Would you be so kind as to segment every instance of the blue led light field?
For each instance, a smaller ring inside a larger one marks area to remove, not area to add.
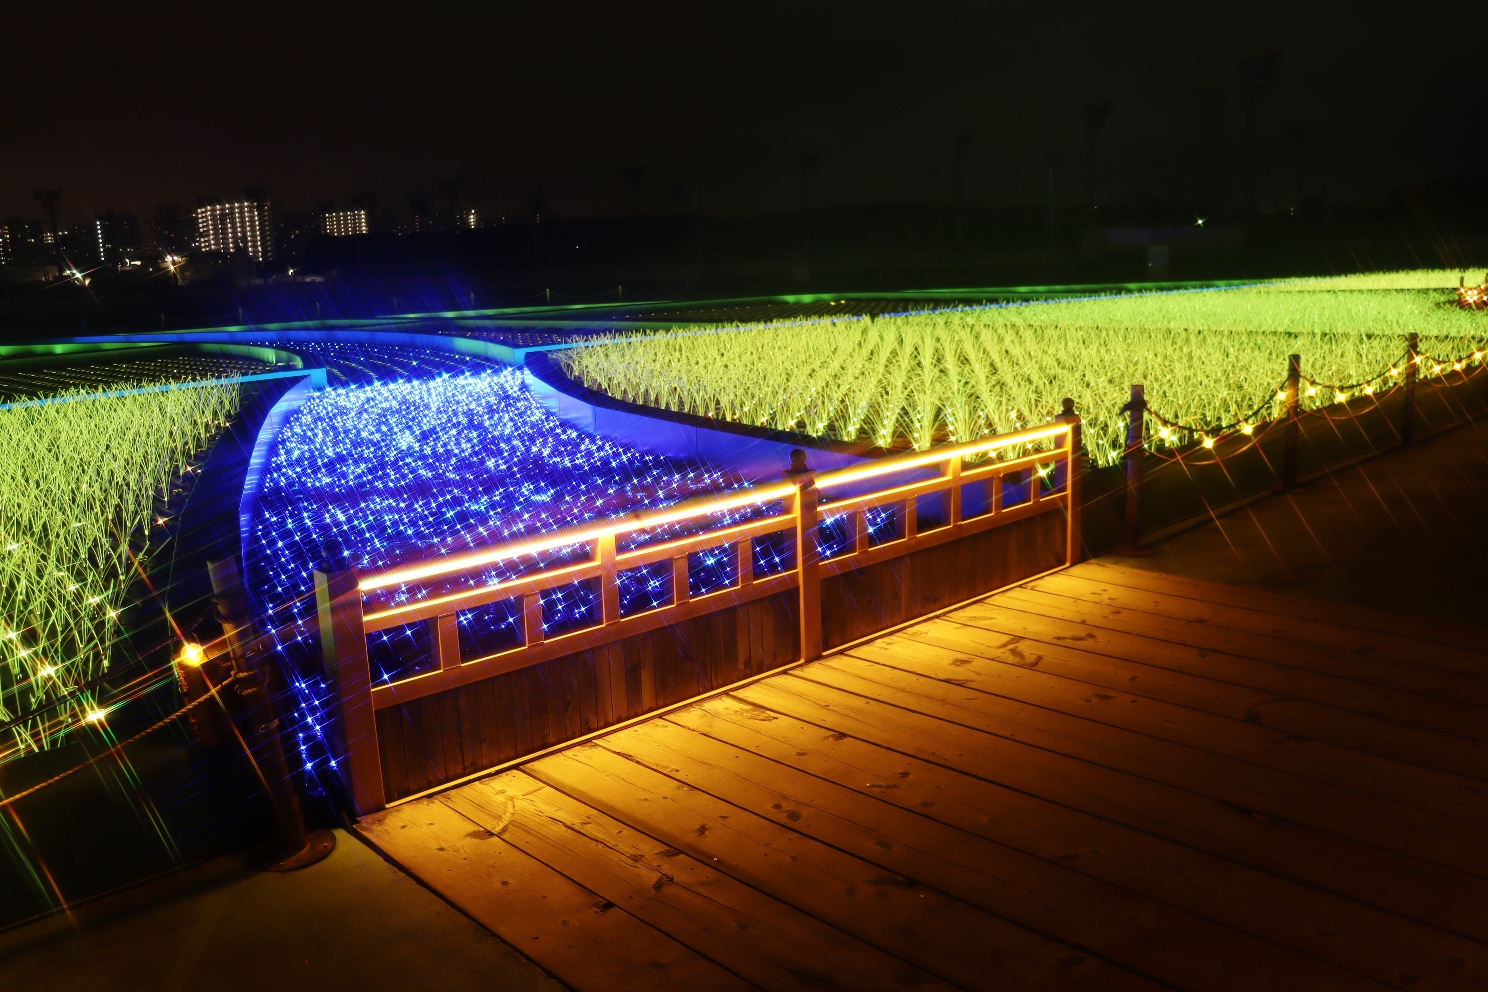
[[[509,369],[335,388],[314,395],[287,421],[275,444],[251,527],[249,574],[254,593],[277,625],[315,615],[312,576],[327,537],[340,540],[353,567],[366,572],[440,552],[453,553],[637,509],[658,507],[706,493],[741,487],[742,481],[728,473],[663,458],[577,429],[553,416],[527,391],[519,371]],[[317,670],[313,643],[285,644],[298,691],[298,735],[308,771],[326,759],[312,740],[322,735],[326,685],[303,674]],[[416,624],[369,638],[374,680],[387,681],[419,673],[430,655],[426,628]],[[463,642],[480,655],[520,644],[520,610],[498,603],[459,615]],[[543,595],[544,628],[550,637],[594,622],[598,605],[591,586],[578,584]],[[622,607],[627,614],[661,605],[670,595],[670,573],[652,568],[623,574]],[[348,354],[335,356],[349,379],[372,380],[399,367],[395,358]],[[471,581],[493,582],[537,563],[512,562]],[[784,567],[767,545],[755,549],[762,575]],[[403,366],[425,375],[445,366],[436,360],[432,368]]]
[[[328,390],[311,398],[287,423],[274,447],[253,525],[251,575],[263,606],[272,609],[306,595],[323,540],[338,537],[355,567],[366,572],[437,552],[457,552],[640,508],[655,507],[743,484],[726,473],[664,459],[582,431],[554,417],[527,392],[519,372],[508,370]],[[291,607],[298,616],[309,616],[314,604],[302,600]]]

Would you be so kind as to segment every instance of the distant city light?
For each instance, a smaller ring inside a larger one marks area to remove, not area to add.
[[[320,216],[321,234],[334,237],[339,237],[368,234],[369,227],[367,211],[363,208],[324,212]]]
[[[228,203],[203,205],[194,212],[198,230],[197,246],[201,251],[229,253],[242,252],[257,261],[267,261],[273,257],[271,230],[270,205],[266,202],[239,201]]]

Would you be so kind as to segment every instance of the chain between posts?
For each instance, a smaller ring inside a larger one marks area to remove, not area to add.
[[[1435,375],[1448,368],[1467,376],[1466,366],[1482,365],[1488,345],[1481,345],[1460,359],[1440,360],[1421,352],[1418,332],[1408,334],[1405,358],[1374,377],[1351,385],[1339,385],[1312,380],[1301,373],[1301,355],[1288,355],[1287,377],[1273,400],[1283,402],[1285,432],[1282,455],[1281,486],[1282,492],[1297,492],[1302,383],[1308,383],[1308,396],[1322,389],[1332,389],[1339,404],[1351,398],[1350,393],[1378,398],[1396,388],[1402,391],[1403,404],[1398,431],[1402,447],[1413,443],[1418,415],[1416,395],[1423,362],[1433,363],[1427,374]],[[1129,416],[1125,460],[1125,526],[1121,554],[1141,553],[1137,523],[1140,515],[1137,489],[1142,478],[1141,462],[1147,440],[1143,423],[1148,415],[1164,427],[1161,438],[1166,441],[1172,431],[1184,431],[1201,438],[1205,449],[1213,449],[1218,439],[1237,428],[1251,439],[1242,451],[1253,445],[1269,423],[1255,420],[1266,404],[1235,424],[1208,428],[1192,427],[1166,419],[1147,407],[1142,385],[1132,385],[1132,400],[1120,409]],[[1376,390],[1374,383],[1387,378],[1396,380],[1396,386]],[[1216,460],[1225,457],[1216,452]],[[1345,411],[1350,418],[1357,414]],[[1181,451],[1174,456],[1183,459]]]

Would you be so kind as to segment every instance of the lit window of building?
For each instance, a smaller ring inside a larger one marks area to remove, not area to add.
[[[197,228],[197,248],[202,251],[229,254],[245,254],[257,261],[267,261],[273,258],[270,205],[266,202],[239,201],[228,203],[206,204],[199,207],[195,213]]]
[[[352,209],[323,212],[320,217],[320,225],[321,233],[328,236],[338,237],[367,234],[369,229],[367,211],[361,207]]]

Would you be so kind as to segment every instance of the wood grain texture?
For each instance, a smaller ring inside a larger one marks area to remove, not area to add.
[[[823,641],[828,649],[851,642],[1059,566],[1064,561],[1066,520],[1063,513],[1044,513],[966,538],[822,579]]]
[[[401,799],[534,752],[539,751],[793,662],[799,656],[793,594],[785,593],[683,621],[675,625],[558,658],[377,711],[382,773],[389,800]]]
[[[743,990],[752,986],[559,873],[441,802],[428,801],[392,809],[362,822],[359,829],[389,857],[433,886],[446,898],[571,987],[643,991],[673,988],[681,992],[697,989]]]
[[[660,986],[781,988],[1138,989],[1464,992],[1488,987],[1488,906],[1479,896],[1488,873],[1488,765],[1481,753],[1476,648],[1457,632],[1412,640],[1409,621],[1376,616],[1365,626],[1323,604],[1243,603],[1235,591],[1090,564],[1061,572],[523,765],[370,817],[363,828],[401,864],[581,992],[614,988],[655,968]],[[482,693],[379,717],[388,782],[424,780],[520,745],[519,718],[529,721],[529,745],[709,688],[734,685],[797,625],[787,609],[708,618],[672,640],[654,637],[574,656],[568,670],[509,674]],[[952,594],[956,579],[930,577],[933,590],[897,590],[900,605]],[[474,726],[474,737],[429,726],[447,719]]]

